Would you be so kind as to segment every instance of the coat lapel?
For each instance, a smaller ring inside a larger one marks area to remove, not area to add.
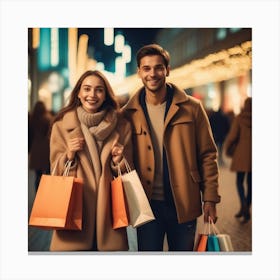
[[[69,113],[64,115],[63,120],[63,125],[68,132],[69,133],[69,137],[70,139],[78,137],[83,137],[83,133],[82,132],[81,127],[76,111],[70,111]]]
[[[125,107],[125,110],[128,111],[132,119],[132,122],[134,126],[135,131],[133,131],[137,134],[140,134],[142,131],[143,130],[149,131],[149,127],[144,114],[143,110],[139,101],[140,95],[142,89],[140,89],[136,94],[135,92],[135,97],[129,101]]]
[[[179,106],[176,104],[172,103],[168,111],[164,124],[164,129],[166,129],[166,128],[173,117],[179,109]]]
[[[180,107],[180,104],[188,101],[189,99],[189,98],[186,93],[185,93],[176,87],[176,86],[172,84],[170,85],[174,88],[173,99],[167,114],[166,117],[164,125],[164,129],[166,129],[166,128],[174,116],[178,111]]]
[[[63,125],[66,130],[68,134],[66,138],[71,139],[78,137],[85,138],[81,128],[81,124],[78,118],[76,111],[73,110],[63,116]],[[84,169],[89,171],[93,168],[92,167],[91,159],[89,159],[85,150],[84,150],[77,152],[81,162],[83,163]],[[91,172],[88,172],[87,176],[91,177]],[[92,175],[92,180],[93,182],[94,178]],[[93,188],[96,189],[96,187]]]
[[[149,131],[150,129],[149,127],[143,111],[142,108],[138,107],[140,108],[136,111],[134,116],[133,117],[133,122],[135,126],[135,132],[138,134],[142,133],[142,131]]]

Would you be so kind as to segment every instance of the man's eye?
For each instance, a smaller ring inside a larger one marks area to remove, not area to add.
[[[161,71],[165,70],[164,69],[164,67],[163,66],[160,66],[156,67],[156,70]]]

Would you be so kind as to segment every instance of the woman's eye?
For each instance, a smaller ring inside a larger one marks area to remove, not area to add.
[[[102,88],[98,88],[97,87],[96,92],[101,93],[105,92],[104,91],[104,89]]]

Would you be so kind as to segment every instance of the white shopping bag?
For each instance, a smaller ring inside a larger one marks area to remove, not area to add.
[[[127,167],[127,173],[122,175],[122,180],[125,194],[128,207],[129,217],[129,222],[131,226],[136,227],[142,225],[151,221],[155,219],[154,215],[150,206],[150,204],[146,195],[139,177],[136,170],[131,170],[129,165],[125,159],[126,169]]]
[[[220,248],[220,252],[221,251],[229,252],[234,251],[230,236],[227,234],[218,234],[217,237],[219,241]]]
[[[232,243],[231,238],[229,234],[221,234],[217,227],[216,226],[212,220],[211,224],[214,230],[219,242],[220,250],[222,252],[230,252],[234,251],[234,249]],[[210,221],[210,216],[209,219]]]

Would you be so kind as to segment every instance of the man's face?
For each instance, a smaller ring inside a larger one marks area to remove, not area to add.
[[[146,89],[154,93],[158,92],[161,88],[165,87],[166,78],[169,74],[169,66],[167,69],[165,66],[163,59],[160,55],[149,55],[151,56],[146,56],[141,59],[140,64],[138,68],[138,75],[141,79]]]

